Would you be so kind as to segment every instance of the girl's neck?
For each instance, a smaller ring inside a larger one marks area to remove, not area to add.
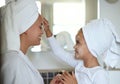
[[[93,57],[92,58],[86,59],[84,61],[84,66],[88,68],[92,68],[98,66],[99,66],[99,64],[97,58]]]

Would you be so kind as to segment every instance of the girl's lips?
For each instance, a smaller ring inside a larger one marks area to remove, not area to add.
[[[77,50],[75,50],[75,53],[77,53]]]

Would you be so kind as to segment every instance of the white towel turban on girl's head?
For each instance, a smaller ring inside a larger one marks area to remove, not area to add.
[[[107,66],[115,67],[117,64],[117,63],[120,59],[120,38],[117,34],[114,26],[108,19],[101,19],[97,20],[94,20],[89,23],[84,27],[82,28],[84,37],[86,41],[89,51],[93,54],[93,56],[97,57],[103,55],[103,54],[106,55],[104,61]]]
[[[6,0],[6,4],[5,6],[1,8],[2,16],[2,20],[1,18],[2,24],[2,39],[3,37],[2,42],[2,52],[5,52],[7,50],[19,50],[20,48],[20,34],[21,34],[26,31],[26,30],[32,26],[37,19],[39,15],[37,6],[35,2],[35,0]]]

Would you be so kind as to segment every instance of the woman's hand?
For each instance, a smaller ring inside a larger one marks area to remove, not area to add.
[[[65,71],[65,73],[64,71],[61,77],[62,80],[60,81],[64,84],[78,84],[74,73],[72,71],[72,75],[69,73]]]

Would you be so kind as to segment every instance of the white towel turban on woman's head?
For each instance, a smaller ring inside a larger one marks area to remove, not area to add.
[[[35,0],[6,0],[6,4],[5,6],[1,8],[2,16],[2,20],[1,18],[2,24],[2,39],[3,37],[2,42],[2,52],[5,52],[7,50],[19,50],[20,48],[20,34],[21,34],[26,31],[26,30],[32,26],[37,19],[39,15],[37,6],[35,2]]]
[[[115,67],[117,64],[117,63],[120,59],[120,37],[116,32],[114,25],[107,19],[100,19],[98,20],[94,20],[89,23],[84,27],[82,28],[84,37],[86,41],[89,51],[94,55],[92,56],[99,57],[97,56],[102,56],[103,54],[106,55],[104,61],[107,66]]]

